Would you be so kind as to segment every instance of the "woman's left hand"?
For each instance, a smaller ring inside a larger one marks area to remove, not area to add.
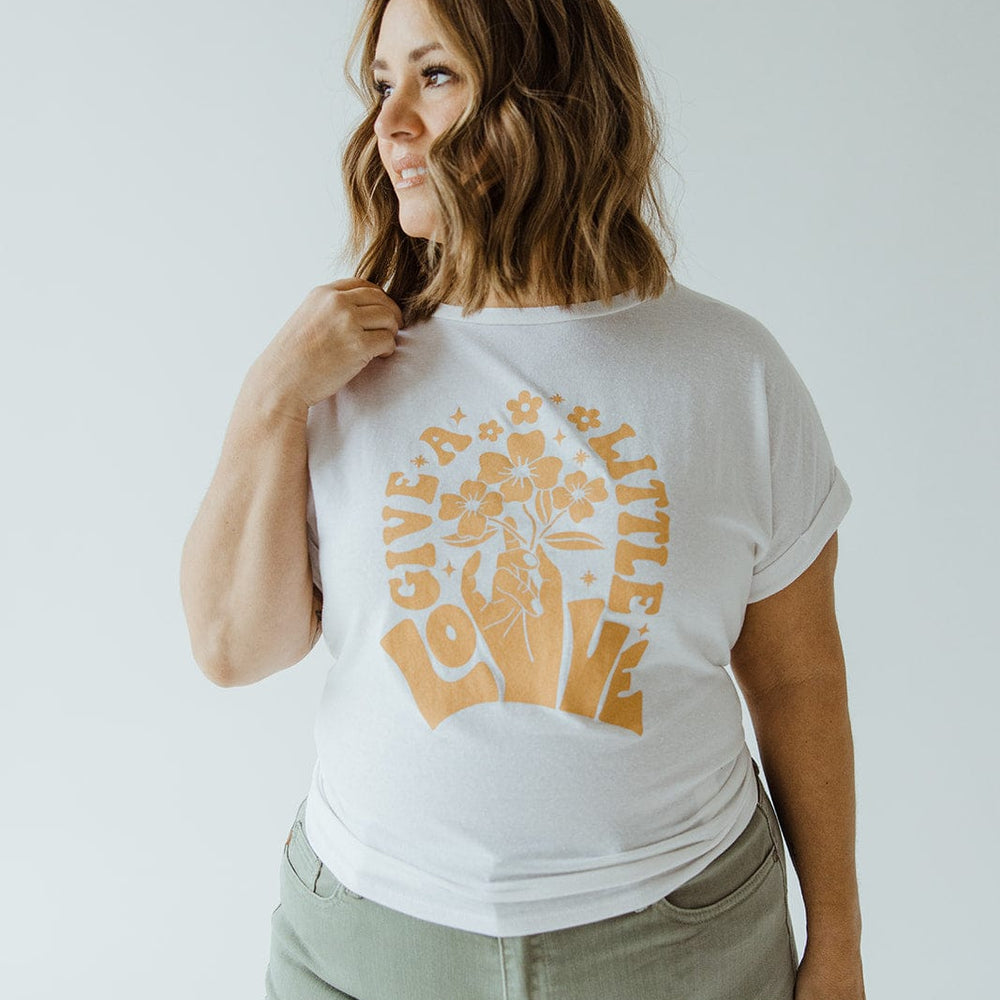
[[[811,951],[807,943],[796,977],[794,1000],[866,1000],[860,952],[854,950],[847,952],[815,950]]]

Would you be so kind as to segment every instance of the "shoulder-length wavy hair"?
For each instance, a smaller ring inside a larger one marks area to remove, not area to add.
[[[659,239],[676,255],[676,241],[663,211],[658,163],[661,128],[629,31],[611,0],[426,0],[430,11],[471,74],[472,100],[459,119],[433,142],[427,154],[428,178],[440,205],[439,242],[409,236],[399,225],[397,195],[380,159],[374,124],[381,108],[371,68],[387,0],[367,0],[349,47],[344,74],[366,107],[366,114],[345,145],[342,165],[350,212],[349,255],[359,261],[354,275],[381,285],[401,306],[407,326],[429,317],[441,301],[458,300],[465,316],[482,308],[493,290],[521,306],[532,287],[547,305],[602,300],[632,289],[643,299],[659,296],[674,279]],[[362,55],[356,83],[351,71],[360,46]]]

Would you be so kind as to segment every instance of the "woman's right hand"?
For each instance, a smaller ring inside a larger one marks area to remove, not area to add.
[[[334,394],[376,357],[389,358],[396,349],[395,337],[403,322],[402,311],[379,285],[353,276],[313,288],[258,359],[256,365],[277,395],[299,413],[305,413],[310,406]]]

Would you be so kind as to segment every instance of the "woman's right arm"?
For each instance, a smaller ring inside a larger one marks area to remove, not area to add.
[[[317,613],[322,605],[313,588],[306,529],[308,474],[306,427],[309,406],[333,394],[376,357],[390,358],[402,317],[398,306],[377,286],[359,279],[345,279],[314,289],[249,370],[242,385],[226,433],[218,466],[184,544],[181,562],[181,593],[194,658],[207,677],[221,687],[248,685],[299,662],[310,651],[320,633]]]

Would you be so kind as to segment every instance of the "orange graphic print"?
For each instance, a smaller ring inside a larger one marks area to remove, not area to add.
[[[618,447],[636,433],[626,422],[606,432],[599,409],[577,405],[564,417],[555,410],[566,399],[556,392],[547,402],[525,388],[499,412],[471,418],[458,406],[445,426],[429,426],[418,437],[427,450],[409,461],[418,469],[436,466],[440,474],[417,473],[415,482],[399,471],[389,475],[383,512],[389,591],[401,617],[381,638],[382,647],[400,669],[425,720],[433,729],[449,716],[475,704],[521,702],[576,714],[642,734],[642,694],[631,677],[648,645],[648,626],[635,619],[659,612],[664,583],[649,566],[665,567],[669,534],[665,484],[648,476],[657,466],[651,455],[625,460]],[[607,588],[606,596],[564,601],[564,580],[576,579],[573,589]],[[605,540],[589,528],[593,520],[619,537]],[[457,430],[464,419],[475,428],[475,435]]]

